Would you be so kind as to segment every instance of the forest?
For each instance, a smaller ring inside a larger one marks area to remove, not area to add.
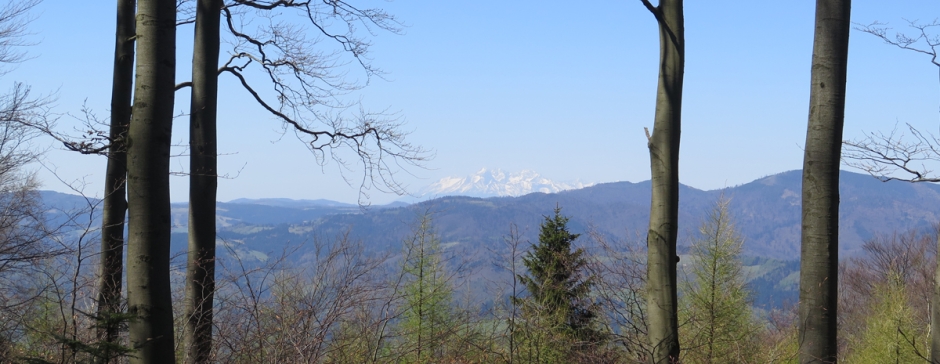
[[[880,38],[888,48],[929,57],[939,72],[940,23],[910,21],[905,34],[878,23],[852,23],[850,0],[816,0],[808,115],[801,180],[799,300],[777,307],[757,306],[743,252],[745,241],[729,196],[718,196],[695,227],[679,226],[679,155],[686,56],[685,14],[682,0],[639,1],[636,6],[655,21],[660,40],[655,116],[645,134],[651,175],[648,226],[634,239],[617,239],[589,227],[576,232],[563,203],[543,207],[553,212],[538,217],[538,239],[527,239],[516,224],[507,225],[489,255],[470,262],[453,242],[442,238],[434,209],[418,204],[396,229],[406,231],[399,244],[377,251],[354,237],[355,226],[267,252],[238,253],[217,227],[228,222],[218,214],[220,121],[218,110],[226,104],[219,79],[228,79],[289,133],[295,135],[321,166],[332,164],[362,174],[352,178],[363,197],[373,189],[406,195],[407,187],[398,179],[404,167],[422,168],[434,154],[415,143],[396,114],[372,110],[339,97],[368,86],[337,65],[351,65],[367,79],[384,75],[372,62],[370,47],[377,33],[402,34],[407,26],[392,13],[347,1],[163,0],[117,0],[115,9],[110,106],[106,118],[82,109],[80,129],[62,127],[51,97],[33,91],[28,83],[14,82],[0,101],[0,361],[31,363],[582,363],[940,363],[940,284],[937,255],[940,230],[913,230],[873,236],[862,244],[860,254],[840,258],[840,166],[847,165],[883,181],[940,182],[927,166],[940,159],[940,139],[913,126],[843,140],[850,34]],[[101,198],[84,197],[69,210],[45,204],[29,165],[42,157],[37,140],[51,140],[57,148],[107,160]],[[4,77],[29,60],[29,26],[38,0],[13,0],[0,7],[0,63]],[[173,255],[174,214],[170,199],[170,176],[177,172],[189,180],[184,253]],[[182,38],[192,36],[192,67],[179,68],[177,52]],[[187,125],[186,153],[174,153],[173,122]],[[187,171],[175,172],[170,165],[173,158],[187,159]],[[499,273],[482,278],[473,271],[484,264]],[[187,97],[189,111],[179,116],[173,105]],[[679,242],[680,229],[693,230],[686,242]]]

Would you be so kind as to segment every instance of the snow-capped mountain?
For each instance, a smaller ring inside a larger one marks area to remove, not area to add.
[[[565,190],[578,189],[593,185],[583,183],[579,181],[565,183],[553,181],[543,177],[534,171],[524,170],[517,173],[508,173],[499,169],[491,170],[484,168],[474,174],[466,177],[445,177],[427,187],[421,191],[420,197],[434,197],[450,195],[458,195],[478,197],[513,196],[519,196],[534,192],[553,193]]]

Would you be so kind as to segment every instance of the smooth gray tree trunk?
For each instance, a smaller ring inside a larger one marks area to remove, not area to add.
[[[126,147],[123,141],[126,136],[128,125],[130,120],[133,83],[135,16],[135,0],[118,0],[117,5],[115,50],[114,56],[109,137],[111,142],[108,152],[108,160],[106,170],[102,217],[100,269],[97,317],[106,321],[98,328],[97,339],[101,342],[117,344],[119,324],[112,319],[107,319],[109,315],[121,312],[125,217],[127,208],[126,195]],[[110,358],[111,352],[105,352],[103,358]]]
[[[648,265],[647,300],[649,320],[649,336],[653,363],[673,363],[678,361],[680,349],[678,337],[677,294],[677,267],[678,257],[676,253],[679,192],[679,155],[681,124],[681,108],[684,65],[684,17],[682,0],[661,0],[656,8],[644,0],[644,4],[655,16],[659,27],[661,50],[654,128],[649,140],[652,186],[652,196],[647,244],[648,250]]]
[[[930,362],[934,364],[940,364],[940,257],[937,260],[937,266],[935,270],[933,291],[930,308]],[[938,234],[937,251],[940,252],[940,234]]]
[[[186,277],[184,346],[186,363],[209,363],[212,344],[213,296],[215,288],[216,216],[217,172],[217,144],[216,140],[218,80],[218,65],[220,42],[220,19],[222,0],[198,0],[197,6],[193,60],[190,124],[190,168],[188,256]]]
[[[175,362],[173,320],[169,271],[171,222],[169,188],[169,166],[175,83],[176,2],[172,0],[140,0],[138,4],[136,50],[137,56],[134,103],[128,141],[128,221],[129,229],[127,261],[128,296],[128,311],[137,317],[129,323],[129,342],[136,349],[131,358],[132,363],[163,364]]]
[[[837,358],[838,248],[839,186],[839,173],[843,128],[851,0],[817,0],[815,30],[812,61],[810,103],[807,134],[804,153],[802,188],[802,217],[799,322],[800,363],[834,363]]]

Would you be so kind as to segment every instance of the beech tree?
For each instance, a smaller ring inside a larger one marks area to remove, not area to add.
[[[131,358],[131,363],[175,363],[175,352],[170,282],[170,224],[169,167],[175,83],[176,47],[176,2],[171,0],[140,0],[137,7],[136,30],[137,55],[135,77],[134,108],[127,139],[128,228],[127,275],[128,312],[137,318],[129,323],[130,346],[138,350]]]
[[[184,362],[189,363],[209,363],[212,346],[213,308],[215,287],[217,171],[217,148],[218,64],[220,48],[220,13],[223,6],[223,0],[197,0],[196,7],[192,69],[189,135],[190,162],[189,185],[188,247],[184,305],[185,326],[184,331]]]
[[[398,33],[398,21],[382,9],[361,9],[343,1],[315,2],[234,0],[230,5],[218,0],[197,0],[195,12],[195,34],[192,81],[179,84],[178,88],[191,86],[190,141],[190,194],[189,247],[187,270],[185,347],[187,363],[206,363],[211,347],[215,249],[215,200],[218,176],[216,131],[218,76],[223,73],[235,76],[247,92],[266,110],[282,121],[298,135],[323,164],[326,154],[345,168],[347,162],[334,152],[335,148],[350,147],[364,167],[360,193],[380,180],[378,186],[400,194],[405,191],[394,179],[390,160],[414,164],[424,159],[423,150],[407,143],[398,123],[378,114],[363,111],[351,121],[347,116],[331,114],[323,109],[345,110],[351,105],[334,103],[337,97],[360,86],[345,80],[345,72],[334,71],[335,61],[314,48],[316,41],[307,40],[304,28],[291,23],[270,21],[260,26],[238,20],[250,12],[274,19],[286,12],[298,12],[318,32],[339,45],[344,52],[352,56],[369,77],[377,73],[366,58],[368,43],[355,30],[356,23]],[[219,65],[222,17],[234,46],[226,63]],[[254,71],[266,77],[276,97],[276,102],[269,102],[250,80]],[[337,31],[329,25],[335,21],[348,26]]]
[[[109,144],[107,150],[107,161],[104,196],[102,202],[102,218],[100,268],[97,316],[101,322],[98,332],[98,341],[117,344],[119,323],[112,319],[114,315],[121,312],[122,297],[124,241],[125,221],[127,209],[126,192],[127,161],[125,140],[131,115],[131,104],[134,66],[135,0],[118,0],[117,5],[114,58],[113,65]],[[105,352],[104,357],[111,356]]]
[[[660,37],[660,62],[654,125],[652,136],[647,129],[648,146],[650,153],[652,196],[647,244],[648,251],[647,310],[649,321],[648,333],[652,352],[652,363],[672,363],[679,359],[677,279],[677,269],[678,258],[676,250],[678,226],[679,180],[679,155],[681,124],[682,91],[685,55],[683,0],[660,0],[658,6],[654,6],[647,0],[640,0],[657,20]]]
[[[185,15],[177,24],[195,23],[192,80],[176,84],[175,90],[191,88],[190,133],[190,197],[189,242],[185,301],[184,358],[187,362],[206,362],[212,345],[212,317],[215,257],[215,200],[218,175],[216,137],[219,74],[232,74],[257,103],[295,132],[314,154],[318,163],[334,160],[344,171],[352,162],[343,157],[342,149],[351,149],[363,168],[360,196],[367,199],[367,192],[372,187],[401,194],[405,191],[393,175],[404,164],[419,165],[426,157],[426,151],[407,142],[395,116],[367,111],[360,107],[358,115],[347,112],[357,105],[338,101],[343,94],[360,88],[361,84],[345,80],[347,73],[335,59],[343,53],[351,55],[369,78],[382,72],[372,67],[367,57],[369,44],[355,25],[360,24],[370,35],[375,28],[399,33],[400,23],[382,9],[359,8],[345,2],[296,2],[235,0],[228,4],[218,0],[178,1],[177,13]],[[133,54],[132,41],[141,39],[141,32],[135,38],[133,26],[127,24],[128,15],[133,16],[133,0],[124,0],[119,6],[111,128],[110,133],[92,129],[84,138],[69,137],[55,131],[52,123],[36,123],[35,127],[61,141],[66,148],[86,154],[107,154],[109,158],[105,196],[105,208],[101,291],[99,295],[101,317],[107,316],[119,296],[121,255],[119,238],[123,220],[123,151],[130,149],[128,142],[134,136],[127,129],[131,83],[126,77]],[[292,22],[267,21],[255,23],[242,19],[254,15],[273,20],[291,12],[297,13],[324,37],[306,37],[307,29]],[[221,29],[228,30],[228,43],[233,44],[229,59],[220,65]],[[317,49],[320,38],[335,42],[340,49],[332,54]],[[269,83],[272,92],[266,92],[255,84],[258,75]],[[102,335],[113,338],[105,328]],[[266,99],[273,93],[274,101]]]
[[[802,185],[802,204],[799,327],[800,361],[804,363],[828,363],[837,361],[838,263],[839,172],[843,128],[851,0],[817,0],[811,76],[810,106],[804,154]]]

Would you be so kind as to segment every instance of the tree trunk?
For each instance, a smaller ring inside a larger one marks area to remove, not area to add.
[[[804,155],[802,186],[802,233],[800,283],[799,329],[800,363],[835,363],[837,355],[838,246],[839,172],[844,113],[848,43],[850,28],[850,0],[817,0],[811,76],[810,108]]]
[[[186,326],[184,330],[185,363],[209,363],[212,344],[212,330],[216,237],[217,147],[216,137],[217,119],[218,64],[220,41],[220,16],[222,0],[199,0],[197,4],[193,61],[190,125],[190,154],[189,227],[185,308]]]
[[[102,239],[97,316],[101,320],[97,335],[99,342],[117,344],[119,323],[108,316],[121,311],[121,299],[125,218],[127,207],[125,186],[127,161],[124,140],[130,118],[133,86],[134,44],[133,38],[135,31],[135,0],[117,0],[116,40],[115,44],[109,137],[111,141],[106,169],[101,238]],[[112,353],[106,352],[103,357],[108,360]]]
[[[934,364],[940,364],[940,257],[937,257],[937,266],[935,270],[933,291],[930,308],[930,362]],[[940,252],[940,230],[938,230],[937,252]]]
[[[677,266],[678,258],[676,252],[679,191],[678,171],[681,122],[681,106],[684,64],[684,20],[682,0],[661,0],[657,8],[652,8],[648,2],[644,2],[656,17],[660,29],[661,54],[655,117],[653,133],[649,140],[652,186],[652,196],[648,237],[648,295],[649,335],[653,363],[672,363],[677,361],[679,356],[677,305]]]
[[[170,0],[140,0],[138,4],[137,25],[137,58],[134,106],[128,141],[128,209],[129,223],[128,260],[128,311],[137,317],[129,323],[129,337],[131,346],[137,350],[132,356],[131,363],[175,363],[175,353],[169,269],[171,220],[169,190],[169,165],[175,82],[176,1]]]

